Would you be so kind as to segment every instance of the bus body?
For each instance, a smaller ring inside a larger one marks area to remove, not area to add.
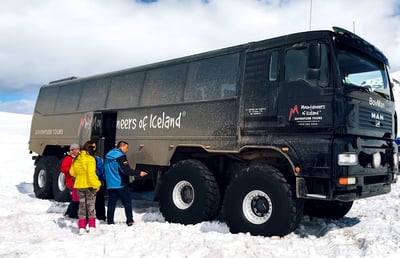
[[[58,173],[59,162],[72,143],[82,144],[88,140],[96,140],[102,157],[121,139],[129,143],[128,159],[132,167],[150,172],[144,180],[134,182],[136,189],[153,189],[160,204],[160,209],[167,221],[190,224],[213,219],[222,214],[232,232],[249,232],[256,235],[284,235],[294,231],[302,214],[328,218],[341,218],[349,211],[354,200],[387,193],[395,181],[398,169],[397,146],[394,142],[397,124],[393,95],[387,68],[388,60],[378,49],[354,34],[338,27],[331,31],[313,31],[294,34],[105,74],[84,78],[70,78],[50,83],[41,87],[33,116],[29,149],[39,155],[35,157],[34,189],[37,197],[65,200],[68,190],[63,187],[62,173]]]

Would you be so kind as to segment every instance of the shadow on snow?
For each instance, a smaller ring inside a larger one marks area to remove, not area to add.
[[[303,238],[306,238],[310,236],[321,237],[325,236],[329,232],[338,229],[352,227],[360,223],[360,219],[355,217],[356,218],[345,217],[338,220],[315,218],[314,217],[304,216],[301,220],[299,226],[293,233]],[[147,193],[132,193],[133,198],[132,203],[133,211],[138,214],[142,214],[142,220],[147,223],[156,222],[165,223],[165,219],[160,212],[158,203],[153,201],[152,195]],[[222,215],[216,220],[202,223],[200,227],[201,231],[206,233],[208,232],[229,233],[229,229],[224,220]],[[50,206],[46,212],[49,213],[59,213],[63,215],[69,203],[63,203],[52,200],[47,200],[50,202]],[[16,186],[19,192],[32,198],[36,198],[33,189],[33,184],[31,183],[22,182]],[[73,230],[75,223],[71,224],[71,219],[62,217],[56,222],[62,229],[67,227]],[[122,203],[118,200],[117,207],[122,208]],[[107,202],[107,195],[106,197],[106,204]]]

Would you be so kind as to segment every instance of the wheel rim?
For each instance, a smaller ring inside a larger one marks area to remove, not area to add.
[[[59,173],[57,185],[58,185],[58,188],[61,192],[65,190],[66,188],[65,180],[65,176],[64,173]]]
[[[262,224],[268,221],[271,216],[272,212],[272,202],[269,196],[264,192],[259,190],[255,190],[250,192],[244,197],[242,205],[243,214],[248,221],[254,224]]]
[[[38,174],[38,184],[39,188],[43,188],[46,184],[46,171],[43,169],[41,169]]]
[[[173,202],[177,208],[181,209],[182,210],[188,209],[193,203],[195,195],[193,186],[187,181],[184,180],[179,182],[174,186],[172,197],[173,198]]]

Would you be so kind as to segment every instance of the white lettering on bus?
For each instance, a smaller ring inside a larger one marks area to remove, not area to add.
[[[371,97],[369,99],[369,105],[376,107],[385,108],[385,103],[379,100],[376,100]]]
[[[120,119],[117,122],[117,129],[124,130],[133,130],[140,129],[144,131],[147,129],[166,129],[168,130],[174,128],[181,128],[181,123],[182,117],[186,116],[186,112],[180,112],[177,116],[173,116],[169,115],[164,112],[159,115],[153,113],[148,115],[146,115],[140,118],[132,117]]]
[[[35,130],[34,134],[37,135],[63,135],[64,133],[63,134],[63,129],[39,129]]]
[[[384,116],[381,114],[373,112],[371,112],[371,117],[372,119],[384,121]]]

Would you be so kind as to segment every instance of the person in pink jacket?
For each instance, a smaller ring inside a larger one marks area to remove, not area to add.
[[[74,182],[74,178],[71,176],[69,172],[72,165],[73,160],[79,155],[80,149],[79,145],[75,143],[70,146],[70,150],[68,154],[63,160],[60,167],[60,172],[64,173],[66,185],[67,188],[72,190],[71,191],[72,199],[65,213],[65,216],[69,216],[71,218],[78,218],[77,211],[78,213],[79,203],[79,197],[76,190],[73,186]]]
[[[97,192],[100,188],[101,184],[96,174],[96,161],[94,155],[95,151],[94,150],[95,145],[93,141],[87,141],[83,146],[80,155],[76,157],[71,167],[70,172],[71,176],[75,177],[74,188],[76,188],[78,193],[80,203],[78,213],[78,222],[79,234],[81,235],[87,232],[93,231],[96,227],[95,202]],[[88,230],[85,229],[88,225]]]

